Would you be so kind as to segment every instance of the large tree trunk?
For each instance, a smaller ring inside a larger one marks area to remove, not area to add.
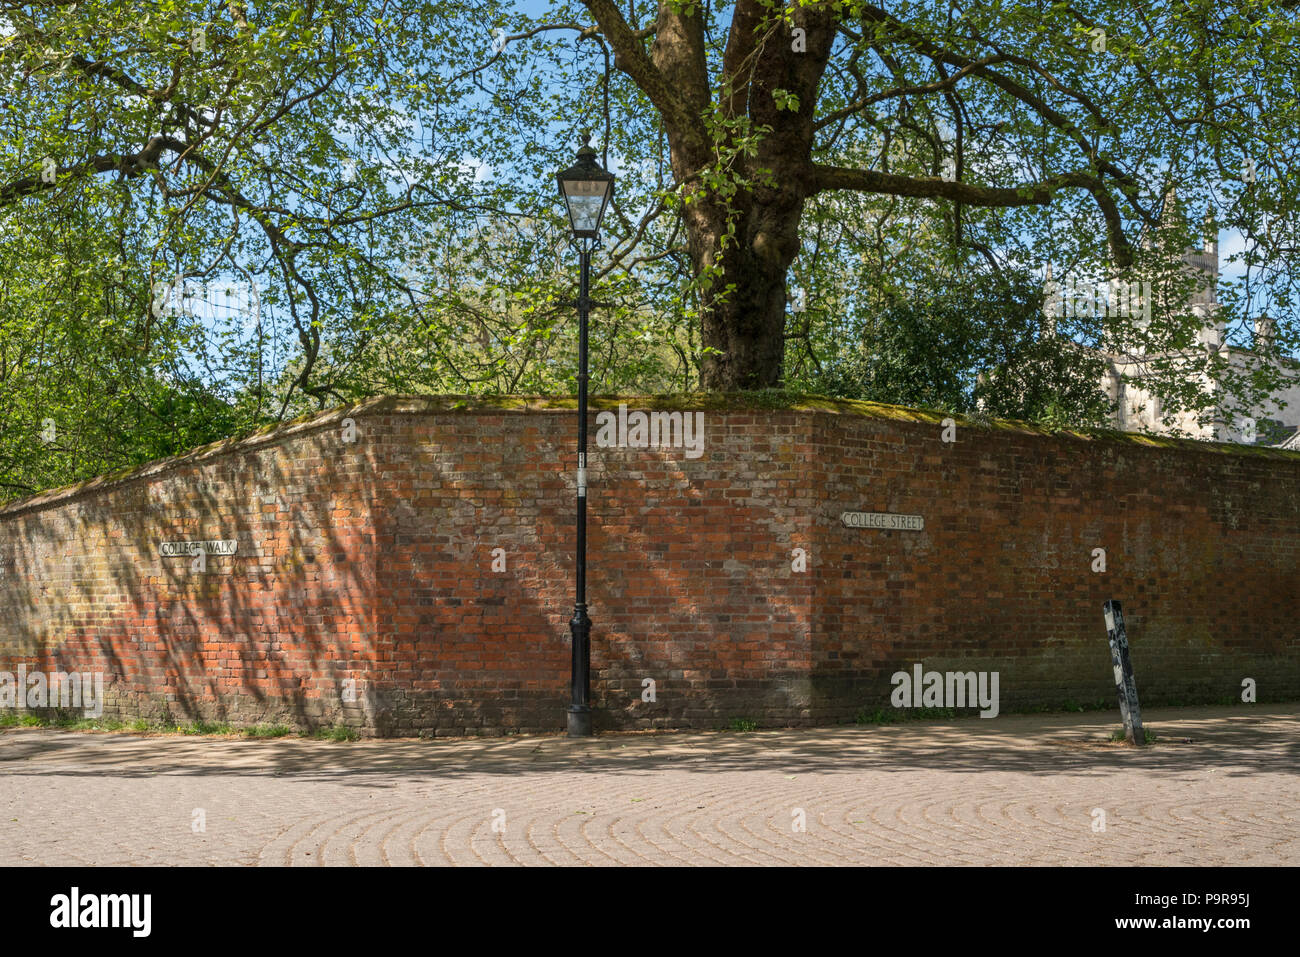
[[[735,158],[736,170],[749,184],[726,201],[698,189],[695,178],[734,143],[701,141],[696,128],[666,118],[673,169],[694,201],[686,207],[685,220],[694,274],[712,279],[701,297],[702,362],[700,383],[705,390],[759,389],[779,385],[784,368],[787,272],[799,252],[799,225],[809,191],[813,124],[818,88],[836,31],[831,13],[799,7],[793,18],[804,34],[793,44],[791,31],[781,28],[758,49],[762,9],[751,0],[735,7],[723,73],[730,90],[724,111],[770,131],[761,137],[754,155]],[[699,17],[681,17],[661,2],[652,60],[682,94],[692,111],[705,112],[713,99],[704,67]],[[772,93],[782,89],[799,100],[798,110],[779,109]],[[734,239],[727,236],[729,214],[735,223]]]
[[[797,7],[791,16],[800,33],[767,19],[773,12],[757,0],[738,0],[735,6],[721,76],[724,100],[718,104],[706,64],[703,24],[698,8],[659,1],[653,43],[648,56],[631,32],[613,0],[584,0],[615,49],[615,66],[636,81],[661,113],[668,139],[673,170],[688,202],[683,211],[694,275],[711,279],[701,298],[702,345],[701,385],[710,391],[772,387],[780,381],[783,370],[787,271],[799,251],[799,220],[811,188],[811,149],[818,88],[836,31],[832,8]],[[719,109],[724,120],[747,120],[752,129],[767,128],[753,154],[732,156],[744,123],[718,134],[703,119]],[[742,184],[731,197],[719,196],[703,187],[700,175],[727,157]],[[798,110],[779,109],[773,94],[780,89],[798,99]],[[728,216],[735,222],[734,238],[728,238]],[[769,170],[774,185],[762,184]]]
[[[795,188],[784,195],[748,197],[736,216],[736,240],[721,248],[726,229],[726,212],[701,203],[698,213],[687,217],[692,262],[697,275],[709,275],[712,269],[716,278],[701,295],[702,342],[701,385],[706,390],[758,389],[777,386],[783,371],[788,270],[799,250],[798,226],[804,199]]]

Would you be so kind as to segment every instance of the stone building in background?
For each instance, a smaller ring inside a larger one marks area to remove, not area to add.
[[[1205,440],[1300,449],[1300,365],[1291,360],[1266,355],[1273,336],[1272,319],[1256,318],[1250,349],[1228,345],[1216,293],[1219,271],[1216,231],[1208,218],[1201,246],[1186,251],[1181,258],[1196,284],[1186,303],[1203,322],[1194,346],[1185,352],[1148,353],[1140,347],[1128,352],[1089,350],[1104,360],[1108,368],[1100,386],[1114,404],[1113,427],[1124,431],[1186,436]],[[1156,365],[1170,367],[1175,375],[1180,367],[1206,391],[1216,396],[1209,421],[1200,421],[1194,412],[1180,411],[1167,416],[1152,379]],[[1223,383],[1247,375],[1264,363],[1279,369],[1285,383],[1270,399],[1245,408],[1224,390]],[[1044,304],[1045,330],[1050,335],[1063,308],[1077,308],[1077,285],[1071,282],[1065,289],[1053,282],[1049,268]],[[1151,288],[1133,289],[1130,302],[1119,296],[1121,311],[1112,311],[1142,325],[1151,320]],[[1114,283],[1108,295],[1105,290],[1084,304],[1089,307],[1116,310]],[[1216,353],[1226,369],[1216,377],[1205,371],[1207,353]],[[1165,222],[1182,215],[1172,195],[1166,200]],[[1158,289],[1153,301],[1156,309],[1174,308],[1178,304],[1162,301]]]

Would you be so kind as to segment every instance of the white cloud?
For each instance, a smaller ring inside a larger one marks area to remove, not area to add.
[[[494,174],[493,167],[467,154],[463,154],[458,165],[463,172],[473,177],[473,182],[479,183],[491,178]]]

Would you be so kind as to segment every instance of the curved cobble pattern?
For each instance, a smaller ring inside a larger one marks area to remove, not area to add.
[[[1106,744],[1113,716],[1018,716],[890,726],[704,734],[608,735],[587,742],[550,737],[336,743],[291,739],[270,741],[13,730],[0,735],[0,864],[437,865],[822,865],[1300,864],[1300,706],[1150,711],[1146,721],[1162,738],[1144,752]]]

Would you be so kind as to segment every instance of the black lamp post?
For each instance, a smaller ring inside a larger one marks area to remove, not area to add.
[[[597,246],[600,222],[613,192],[614,176],[600,167],[596,160],[596,151],[590,147],[587,135],[574,165],[556,174],[560,193],[566,204],[574,239],[580,255],[580,292],[576,304],[579,316],[578,441],[576,536],[576,599],[570,626],[572,636],[571,703],[566,714],[569,737],[589,737],[593,731],[590,704],[590,622],[586,604],[586,461],[587,439],[588,311],[593,304],[589,297],[590,253]]]

